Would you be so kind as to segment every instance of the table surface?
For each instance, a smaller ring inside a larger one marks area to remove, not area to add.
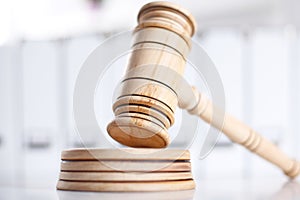
[[[195,190],[170,192],[158,192],[136,193],[114,193],[106,192],[102,193],[86,192],[55,191],[55,188],[41,188],[19,187],[14,187],[0,186],[0,199],[11,200],[19,199],[26,200],[41,200],[39,199],[48,200],[101,200],[112,199],[133,200],[137,199],[148,200],[164,200],[168,199],[177,200],[187,200],[191,199],[200,200],[204,199],[213,200],[253,200],[251,199],[260,200],[264,200],[268,199],[275,200],[293,200],[300,199],[300,182],[292,181],[289,182],[283,179],[260,179],[242,179],[230,180],[224,179],[220,180],[214,179],[216,180],[196,180],[197,186]]]

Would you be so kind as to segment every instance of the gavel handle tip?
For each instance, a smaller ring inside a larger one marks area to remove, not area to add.
[[[293,164],[290,170],[286,171],[285,174],[291,178],[289,179],[295,179],[300,173],[300,163],[298,161],[294,160]]]

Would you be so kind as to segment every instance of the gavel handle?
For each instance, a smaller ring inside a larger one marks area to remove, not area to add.
[[[198,91],[194,90],[196,97],[197,105],[193,109],[189,110],[190,113],[198,116],[211,125],[223,132],[228,138],[234,142],[242,145],[251,151],[262,157],[282,169],[285,174],[291,178],[294,178],[299,175],[300,171],[300,163],[290,158],[284,153],[274,144],[257,133],[249,127],[240,121],[226,113],[224,117],[223,126],[222,126],[213,120],[213,113],[214,109],[217,109],[209,99],[204,95],[199,93]]]

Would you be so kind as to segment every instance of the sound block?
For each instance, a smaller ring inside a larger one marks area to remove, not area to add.
[[[163,191],[186,190],[193,189],[195,186],[192,175],[191,170],[190,156],[189,151],[177,149],[134,149],[127,148],[123,149],[72,149],[63,151],[61,155],[61,171],[57,185],[57,189],[62,190],[87,191],[110,192],[131,192],[154,191]]]

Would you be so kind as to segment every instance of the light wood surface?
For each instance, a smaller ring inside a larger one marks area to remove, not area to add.
[[[152,171],[159,172],[187,172],[191,171],[191,162],[153,162],[155,161],[149,162],[124,161],[73,161],[69,162],[61,162],[61,171],[67,171],[72,172],[70,171],[87,172],[110,172],[114,171],[125,172],[154,172]]]
[[[141,65],[148,64],[158,64],[162,66],[172,66],[172,69],[183,73],[185,64],[186,63],[185,59],[186,58],[181,55],[179,51],[175,50],[169,46],[164,46],[160,44],[148,41],[147,42],[136,44],[132,47],[132,51],[130,55],[131,56],[129,62],[128,61],[128,66],[134,66],[127,69],[129,70],[133,68],[133,67],[137,67]],[[172,41],[171,37],[170,39],[164,39]],[[163,57],[165,59],[160,59]],[[171,33],[173,32],[167,31]]]
[[[133,41],[134,47],[134,51],[138,49],[136,45],[142,45],[140,49],[142,53],[145,49],[160,49],[164,50],[164,53],[168,53],[177,54],[179,59],[181,55],[184,59],[186,59],[185,55],[188,55],[190,48],[190,43],[187,43],[187,41],[181,39],[181,36],[176,33],[171,32],[168,30],[161,28],[153,27],[149,27],[140,30],[134,34]],[[160,46],[158,46],[154,43],[166,44],[166,38],[167,38],[169,37],[176,38],[173,40],[169,40],[167,44],[168,46],[164,45]],[[182,60],[178,60],[176,61],[182,62]],[[182,69],[178,68],[179,71],[184,69]],[[168,37],[163,37],[166,36]],[[150,41],[151,43],[148,42]]]
[[[130,147],[141,148],[159,148],[167,146],[169,143],[170,139],[166,128],[159,125],[153,122],[154,120],[149,121],[142,118],[132,117],[128,118],[118,116],[114,121],[110,123],[107,129],[111,137],[117,141],[122,144]]]
[[[178,103],[176,93],[172,90],[163,85],[157,83],[155,80],[147,79],[147,83],[143,77],[132,77],[122,81],[122,87],[119,96],[113,106],[115,114],[115,120],[110,123],[107,127],[107,131],[111,137],[120,143],[132,147],[144,147],[159,148],[166,147],[170,142],[168,135],[167,130],[174,122],[174,113]],[[141,66],[151,65],[155,68],[163,66],[173,70],[183,75],[185,68],[186,59],[191,45],[191,37],[195,31],[195,21],[190,13],[180,7],[168,2],[153,2],[142,7],[138,15],[138,24],[133,35],[132,50],[127,67],[127,73]],[[124,112],[119,112],[121,106],[123,111],[128,109],[128,112],[141,113],[148,115],[147,118],[140,115],[128,115],[124,119]],[[133,110],[132,104],[135,106]],[[158,116],[157,111],[160,113]]]
[[[188,150],[178,149],[162,149],[140,148],[137,149],[133,148],[111,149],[92,148],[86,149],[77,148],[79,149],[71,149],[62,151],[61,156],[61,160],[78,161],[82,161],[105,160],[114,160],[118,161],[123,160],[168,160],[170,161],[179,160],[187,161],[190,160],[190,153]]]
[[[189,11],[180,6],[173,3],[167,2],[160,1],[156,2],[152,2],[145,5],[140,9],[138,16],[138,20],[139,24],[137,28],[142,29],[146,27],[161,27],[166,29],[171,30],[184,38],[185,38],[186,42],[190,43],[190,37],[195,33],[196,27],[196,22],[194,18]],[[154,18],[155,20],[150,20]],[[147,14],[149,15],[144,15]]]
[[[255,153],[265,159],[281,168],[285,174],[291,178],[298,176],[300,172],[300,163],[297,161],[292,159],[283,152],[275,145],[271,142],[237,119],[230,115],[225,114],[224,119],[224,123],[220,126],[219,121],[213,120],[214,111],[217,111],[218,109],[205,95],[201,94],[194,90],[196,98],[197,98],[198,104],[195,108],[189,111],[192,114],[197,115],[206,122],[211,124],[220,130],[230,139],[234,142],[238,143],[242,145],[249,150]]]
[[[108,192],[139,192],[162,191],[167,191],[186,190],[190,190],[195,188],[195,184],[193,180],[170,181],[148,182],[92,182],[85,182],[65,181],[59,180],[57,184],[57,189],[62,190],[85,191],[90,191],[99,192],[103,191]]]
[[[133,172],[125,172],[127,173],[121,172],[60,172],[59,178],[60,180],[73,181],[117,181],[121,182],[128,181],[161,181],[178,180],[182,180],[193,179],[191,172],[164,172],[166,173],[158,172],[149,173]]]

